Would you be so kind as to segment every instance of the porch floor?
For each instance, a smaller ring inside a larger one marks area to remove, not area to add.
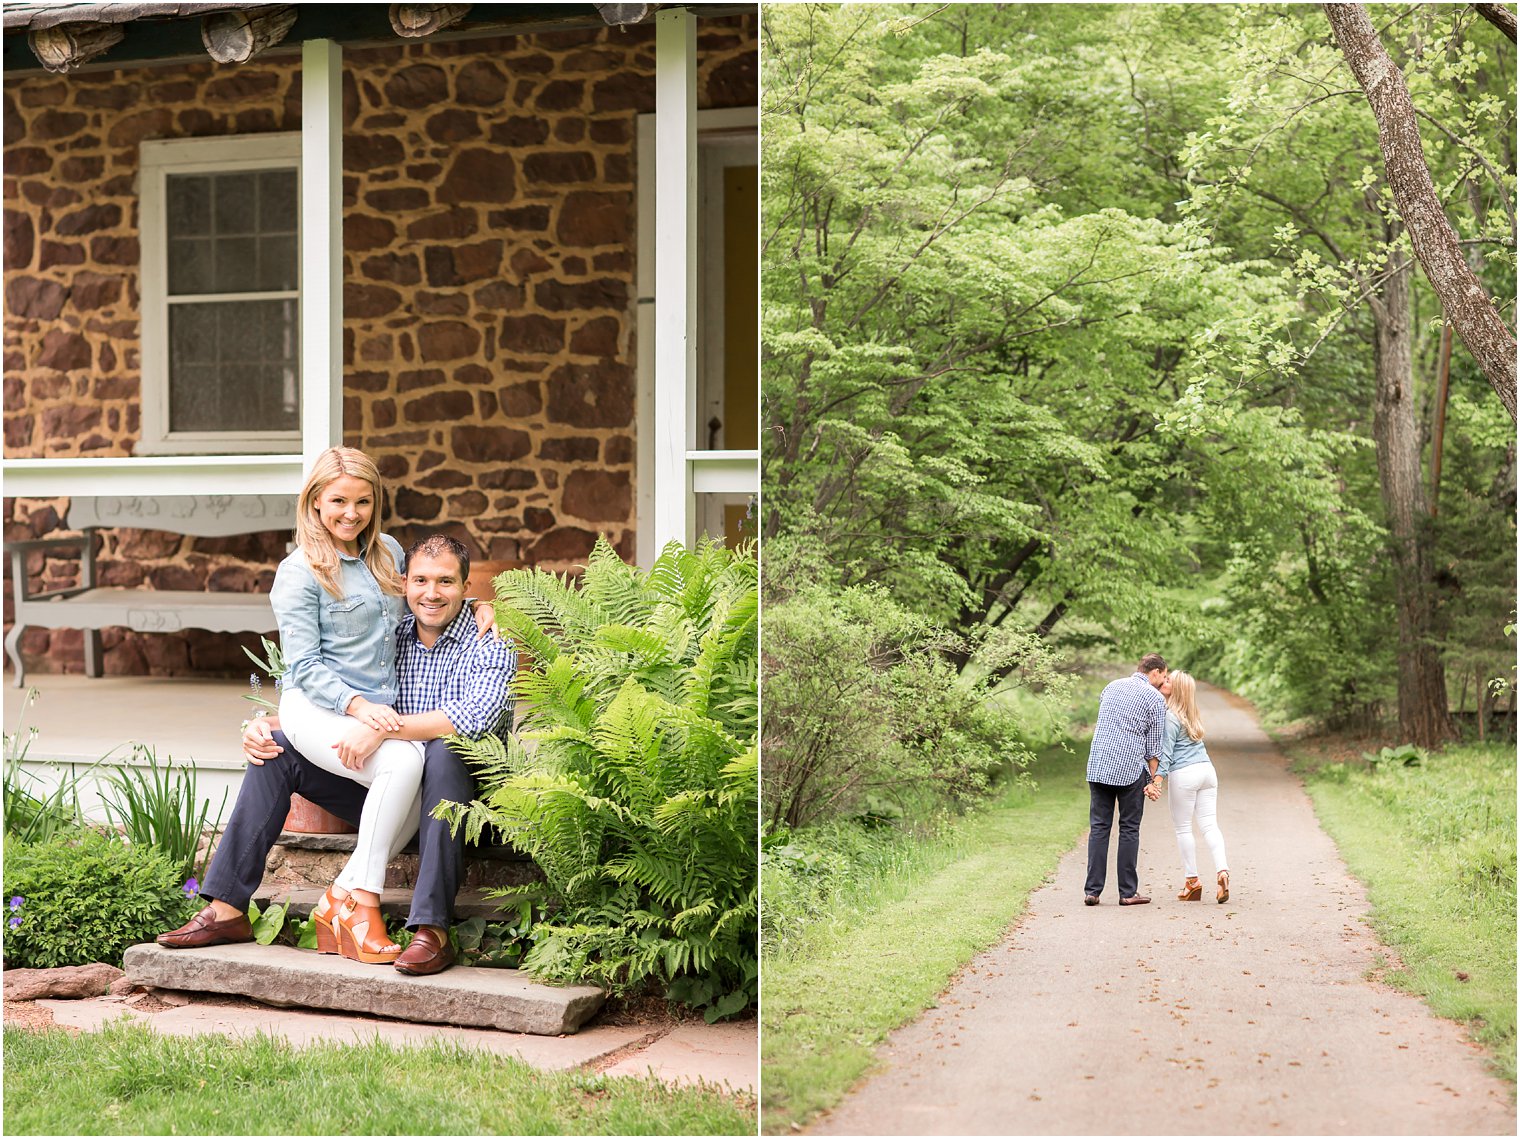
[[[151,746],[160,762],[171,756],[176,762],[194,760],[198,769],[241,770],[245,764],[239,743],[241,722],[252,714],[255,707],[241,696],[251,691],[246,679],[112,677],[90,678],[76,674],[28,673],[28,684],[40,694],[30,707],[23,708],[27,689],[13,688],[13,676],[7,668],[4,677],[4,730],[9,733],[34,727],[38,730],[27,752],[28,762],[59,760],[70,763],[90,763],[113,751],[124,759],[135,741]]]

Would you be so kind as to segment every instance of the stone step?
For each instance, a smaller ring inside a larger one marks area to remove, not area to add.
[[[266,861],[263,888],[283,898],[282,890],[324,889],[332,883],[354,849],[356,835],[312,834],[282,832]],[[480,888],[526,885],[543,880],[542,873],[529,857],[510,846],[465,846],[461,891]],[[416,881],[418,858],[415,838],[387,865],[386,890],[409,889]]]
[[[313,886],[293,887],[266,882],[255,892],[254,899],[262,911],[272,903],[284,904],[289,899],[293,911],[304,916],[320,899],[325,889]],[[455,899],[455,920],[460,921],[476,916],[492,921],[505,920],[507,916],[502,910],[500,901],[487,897],[483,889],[460,890]],[[409,914],[413,893],[410,888],[388,889],[381,897],[380,908],[386,917],[404,918]]]
[[[517,970],[458,966],[428,977],[405,976],[389,966],[369,965],[313,951],[248,943],[197,949],[172,950],[150,943],[129,947],[123,961],[127,977],[133,984],[153,988],[237,994],[276,1006],[330,1009],[425,1023],[440,1023],[550,1036],[574,1033],[602,1007],[606,993],[595,986],[552,986],[533,981]]]

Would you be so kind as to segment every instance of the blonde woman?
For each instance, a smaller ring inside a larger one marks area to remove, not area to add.
[[[1202,887],[1197,873],[1196,846],[1192,828],[1195,817],[1217,869],[1216,902],[1223,903],[1229,899],[1229,874],[1224,840],[1216,820],[1218,777],[1204,745],[1204,731],[1197,709],[1195,680],[1188,672],[1174,670],[1159,690],[1168,704],[1162,752],[1153,783],[1159,792],[1170,778],[1169,803],[1186,880],[1177,897],[1184,902],[1201,899]]]
[[[279,566],[271,593],[286,666],[279,711],[282,729],[295,749],[319,767],[367,786],[354,853],[313,912],[319,949],[368,963],[392,963],[401,950],[388,936],[378,906],[388,861],[418,827],[424,743],[386,738],[374,752],[361,752],[350,740],[355,720],[379,730],[396,731],[402,726],[394,707],[398,691],[394,648],[397,628],[405,611],[402,549],[395,539],[379,530],[382,481],[374,463],[360,450],[334,446],[316,458],[297,503],[296,548]]]

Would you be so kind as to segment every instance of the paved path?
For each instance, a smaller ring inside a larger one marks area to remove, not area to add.
[[[1141,835],[1140,890],[1156,899],[1148,906],[1119,908],[1112,867],[1101,906],[1082,906],[1086,838],[1061,860],[1054,880],[1031,895],[1029,910],[1002,943],[975,959],[924,1017],[893,1034],[881,1052],[884,1067],[811,1129],[819,1134],[1155,1134],[1516,1134],[1516,1114],[1509,1084],[1486,1073],[1481,1053],[1454,1024],[1433,1017],[1419,999],[1363,978],[1382,949],[1366,925],[1367,901],[1314,817],[1309,799],[1246,705],[1217,690],[1201,690],[1201,711],[1221,781],[1220,818],[1232,866],[1232,898],[1228,904],[1176,902],[1181,876],[1166,800],[1147,808]],[[1200,872],[1210,885],[1214,868],[1200,838]]]

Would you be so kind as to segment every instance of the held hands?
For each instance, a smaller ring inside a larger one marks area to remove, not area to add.
[[[1160,777],[1157,777],[1145,787],[1144,792],[1145,796],[1152,801],[1158,801],[1161,796],[1161,790],[1163,785]]]
[[[399,731],[402,725],[400,718],[392,707],[374,703],[361,696],[355,696],[346,709],[348,715],[379,731]]]

